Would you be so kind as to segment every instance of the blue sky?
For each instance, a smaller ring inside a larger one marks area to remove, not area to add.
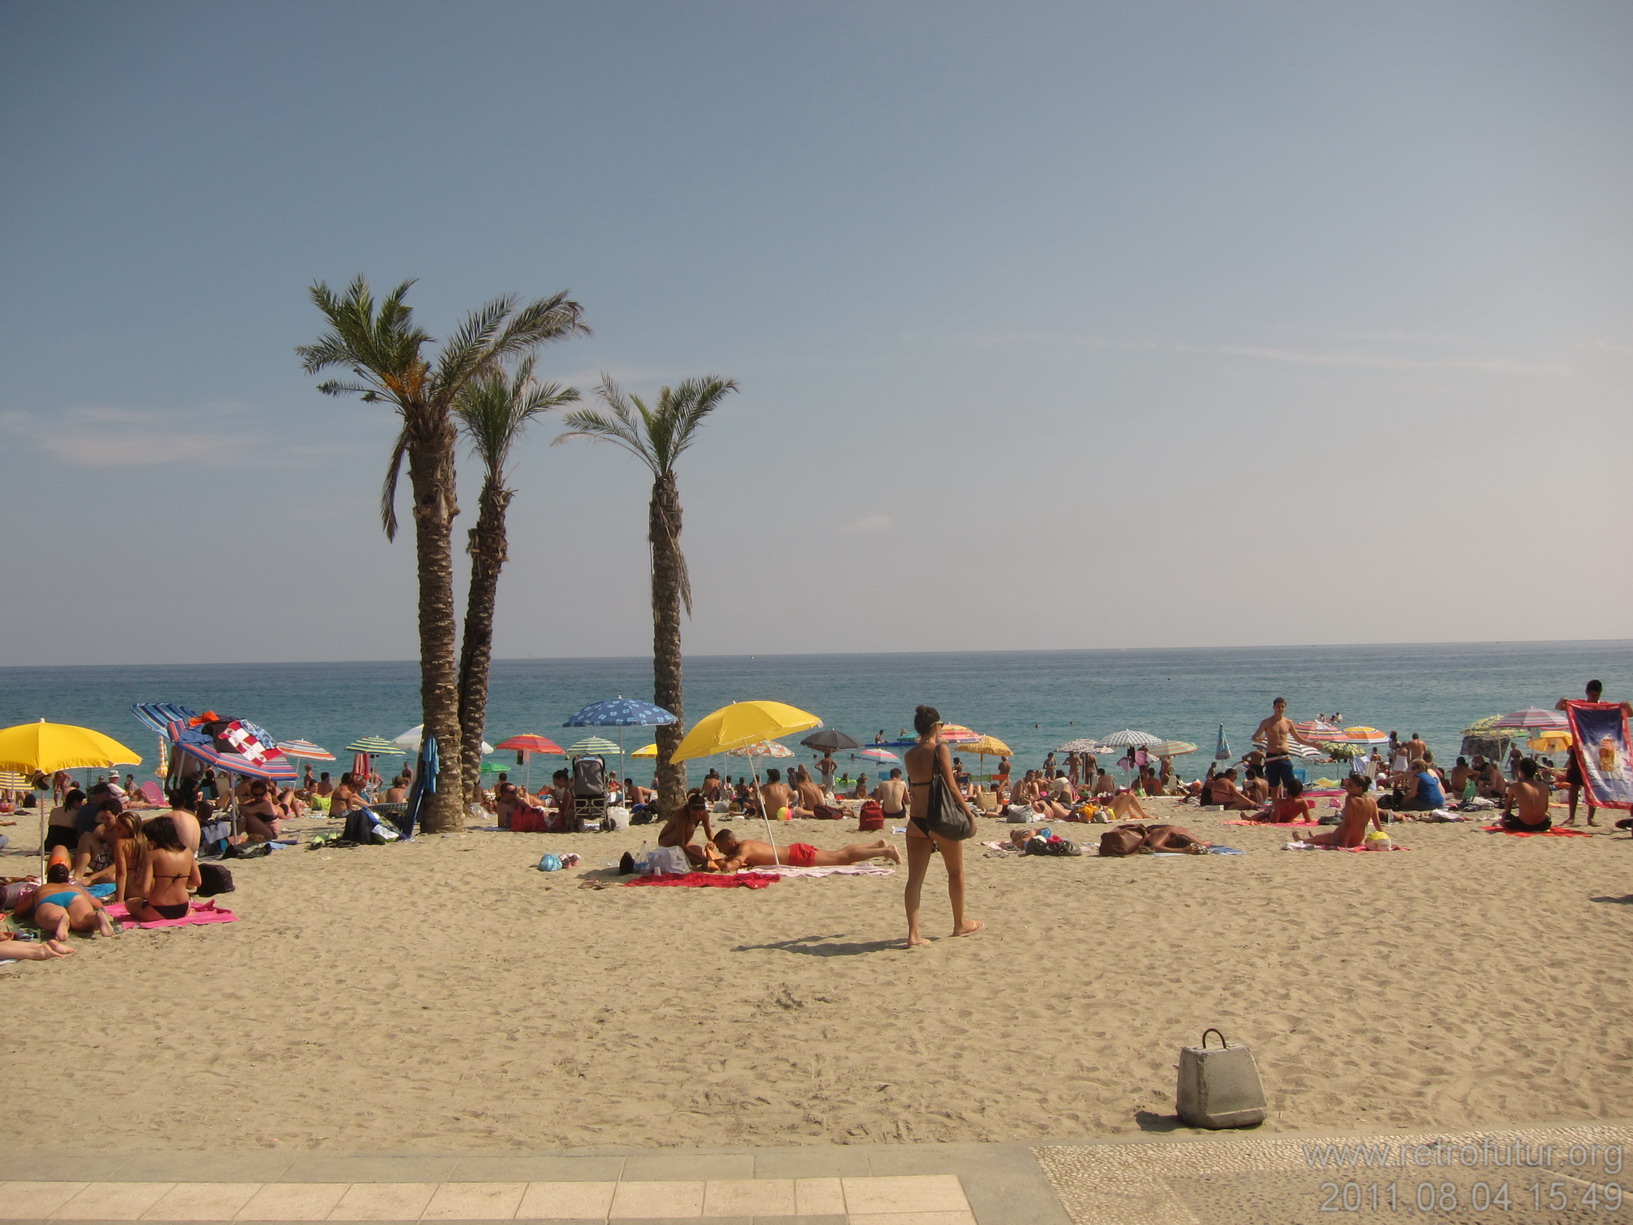
[[[1125,4],[357,3],[7,5],[0,9],[0,443],[8,507],[0,664],[413,657],[413,544],[385,542],[374,507],[394,425],[384,409],[319,396],[292,353],[321,330],[308,285],[419,280],[409,300],[434,336],[494,294],[574,292],[596,334],[542,352],[540,375],[590,389],[605,371],[639,394],[696,374],[733,376],[742,389],[709,423],[679,472],[697,605],[685,642],[694,653],[1083,647],[1626,637],[1633,585],[1627,546],[1633,334],[1632,8],[1618,3]],[[551,445],[547,421],[520,448],[496,649],[504,656],[637,655],[650,649],[643,472],[612,447]],[[470,473],[459,531],[475,517]]]

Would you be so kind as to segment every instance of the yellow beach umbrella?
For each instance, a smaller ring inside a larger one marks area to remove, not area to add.
[[[0,730],[0,768],[28,773],[80,768],[104,768],[123,764],[141,765],[142,757],[124,745],[95,730],[71,725],[49,723],[42,721]]]
[[[959,755],[972,753],[983,758],[988,755],[1004,757],[1013,757],[1013,751],[1006,743],[991,735],[983,734],[978,740],[966,743],[959,743],[953,746]]]
[[[1574,739],[1569,732],[1553,730],[1543,732],[1528,742],[1528,746],[1533,752],[1550,753],[1563,751],[1574,746]]]
[[[748,701],[733,703],[706,716],[691,728],[671,756],[672,761],[685,761],[721,753],[762,740],[775,739],[817,727],[821,721],[817,716],[783,703],[772,701]]]
[[[658,750],[656,744],[653,743],[629,753],[631,757],[642,758],[656,758]]]

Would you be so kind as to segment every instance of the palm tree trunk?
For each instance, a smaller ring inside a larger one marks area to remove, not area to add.
[[[441,771],[436,792],[430,797],[421,817],[426,832],[444,832],[463,828],[462,774],[460,754],[449,750],[459,744],[458,677],[456,662],[456,631],[452,577],[451,526],[457,511],[454,479],[456,434],[446,411],[433,419],[408,422],[410,479],[413,492],[419,591],[418,610],[420,650],[423,734],[436,737],[439,746]]]
[[[475,802],[480,783],[481,747],[487,705],[497,585],[507,554],[505,517],[512,494],[495,480],[488,480],[481,491],[478,522],[469,534],[471,573],[459,668],[459,719],[461,727],[460,753],[465,804]]]
[[[654,686],[654,703],[677,715],[677,723],[656,728],[658,786],[660,811],[665,814],[679,808],[685,799],[687,776],[685,764],[670,762],[670,755],[684,736],[683,675],[681,640],[681,606],[685,562],[680,548],[681,508],[675,476],[670,472],[655,479],[649,506],[649,541],[651,550]]]

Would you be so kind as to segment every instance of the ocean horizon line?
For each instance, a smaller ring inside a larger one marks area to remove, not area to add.
[[[1560,638],[1552,639],[1389,640],[1359,643],[1268,643],[1172,646],[1073,647],[881,651],[844,651],[685,653],[685,660],[752,660],[766,658],[801,660],[829,658],[865,659],[870,658],[1016,656],[1207,652],[1240,652],[1310,650],[1355,650],[1380,648],[1521,647],[1633,643],[1633,638]],[[122,668],[304,666],[418,665],[417,658],[339,659],[176,660],[129,662],[17,664],[0,664],[0,671],[20,672],[71,669]],[[603,660],[609,663],[649,660],[651,654],[590,655],[494,656],[492,664]]]

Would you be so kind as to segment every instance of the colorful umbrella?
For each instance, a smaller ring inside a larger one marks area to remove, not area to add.
[[[310,741],[298,740],[278,742],[277,747],[286,757],[322,761],[336,761],[335,755]]]
[[[940,741],[945,744],[962,746],[966,744],[971,744],[981,739],[983,735],[966,726],[955,724],[949,724],[943,723],[940,732]]]
[[[628,756],[639,758],[655,758],[658,752],[656,743],[653,743],[631,752]]]
[[[622,755],[622,750],[618,745],[602,737],[592,736],[579,741],[568,748],[567,753],[572,756],[599,755],[609,754]]]
[[[1218,733],[1214,758],[1218,761],[1228,761],[1232,755],[1222,722],[1218,727]]]
[[[620,696],[583,706],[562,725],[569,727],[604,726],[650,726],[669,725],[678,721],[676,715],[651,703]]]
[[[879,747],[871,747],[861,750],[858,756],[871,760],[883,762],[897,762],[901,760],[897,755]]]
[[[393,742],[378,736],[370,736],[360,738],[346,746],[346,751],[366,754],[371,756],[380,755],[406,756],[405,748]],[[420,729],[410,729],[416,732]]]
[[[187,707],[169,703],[136,703],[131,709],[134,716],[151,730],[160,735],[165,735],[169,724],[179,721],[185,722],[200,717]],[[217,718],[214,712],[206,712],[203,717],[213,721]]]
[[[548,738],[537,734],[521,734],[509,738],[499,743],[495,748],[502,750],[549,755],[564,755],[565,750]]]
[[[1164,740],[1155,745],[1147,747],[1148,754],[1155,757],[1168,757],[1184,755],[1198,751],[1198,746],[1193,743],[1176,740]]]
[[[1293,723],[1293,728],[1308,739],[1321,743],[1340,743],[1345,741],[1346,735],[1344,729],[1326,720],[1318,719],[1309,721]]]
[[[1543,730],[1535,739],[1528,741],[1528,747],[1535,752],[1546,753],[1562,752],[1574,746],[1574,737],[1567,731],[1556,729]]]
[[[229,720],[220,736],[179,721],[172,723],[166,733],[178,754],[192,758],[209,766],[243,776],[269,781],[291,781],[298,777],[297,771],[277,748],[270,734],[246,721]],[[231,748],[222,748],[223,739]]]
[[[1369,745],[1381,745],[1388,742],[1388,735],[1376,728],[1365,726],[1354,726],[1343,729],[1347,741],[1351,743]]]
[[[728,755],[736,757],[755,757],[790,758],[795,756],[794,751],[781,743],[774,741],[761,741],[728,750]]]

